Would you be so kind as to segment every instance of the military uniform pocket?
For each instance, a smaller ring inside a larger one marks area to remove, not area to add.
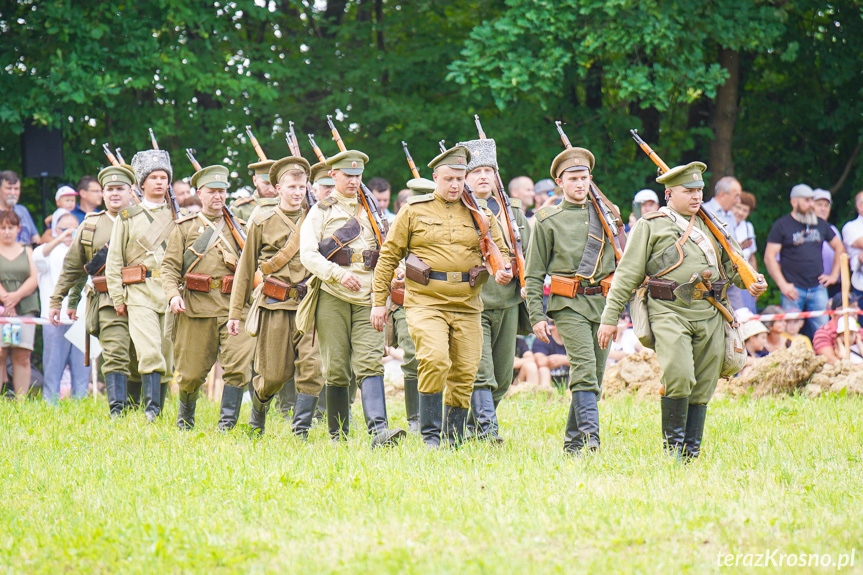
[[[413,233],[421,242],[436,243],[440,243],[444,241],[443,235],[443,224],[442,220],[433,218],[426,216],[421,216],[417,218],[413,231]]]

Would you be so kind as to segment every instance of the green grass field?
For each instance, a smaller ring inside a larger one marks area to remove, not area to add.
[[[166,572],[243,573],[399,572],[442,573],[648,572],[663,573],[717,571],[718,555],[762,552],[840,554],[856,549],[854,572],[863,566],[862,398],[839,397],[722,401],[711,403],[702,459],[692,466],[676,465],[660,452],[658,403],[618,399],[601,403],[603,452],[577,460],[561,453],[565,401],[519,396],[499,409],[507,444],[500,448],[473,443],[458,451],[427,452],[415,436],[391,451],[371,451],[366,433],[355,430],[347,445],[331,445],[321,424],[315,427],[309,444],[294,440],[285,421],[271,416],[265,437],[253,440],[240,430],[223,436],[214,430],[217,407],[201,399],[197,432],[175,431],[176,400],[170,400],[164,418],[153,427],[138,413],[112,423],[104,402],[65,403],[53,409],[38,402],[0,402],[0,471],[4,487],[0,519],[0,571],[19,573],[161,573]],[[390,402],[391,420],[404,426],[401,402]],[[797,568],[794,572],[829,572],[837,569]]]

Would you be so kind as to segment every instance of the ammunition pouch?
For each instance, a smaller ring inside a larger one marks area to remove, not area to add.
[[[594,295],[599,294],[606,295],[608,290],[603,290],[602,285],[584,287],[578,278],[570,278],[562,276],[552,275],[551,278],[550,293],[569,298],[573,298],[577,295]]]
[[[351,218],[347,223],[337,230],[330,237],[319,242],[318,247],[320,253],[327,259],[333,261],[332,258],[338,251],[347,246],[361,235],[362,229],[360,224],[357,218]],[[338,264],[342,266],[347,264]]]
[[[302,300],[305,296],[308,288],[304,282],[294,285],[272,278],[265,278],[263,284],[262,293],[269,298],[279,301],[286,301],[290,299]]]
[[[338,250],[327,259],[341,266],[349,266],[354,263],[362,263],[365,269],[372,270],[376,265],[380,254],[379,250],[365,250],[361,252],[355,251],[353,249],[345,247]]]
[[[106,276],[93,276],[92,281],[94,290],[98,293],[108,293],[108,289]]]
[[[128,285],[144,283],[147,278],[160,278],[160,270],[149,271],[142,263],[141,265],[129,266],[121,268],[121,277],[123,285]]]
[[[391,300],[394,305],[404,306],[405,289],[403,288],[391,289]]]
[[[406,259],[406,278],[416,283],[427,286],[429,283],[431,270],[430,266],[418,258],[415,254],[411,253]]]
[[[211,289],[212,276],[204,274],[192,273],[185,273],[184,280],[185,286],[187,290],[205,293],[209,293]]]

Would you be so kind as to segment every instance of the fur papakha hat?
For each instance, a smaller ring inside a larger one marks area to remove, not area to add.
[[[490,167],[497,171],[498,167],[495,140],[491,139],[478,139],[464,142],[459,142],[458,145],[467,147],[470,152],[470,161],[467,167],[468,173],[473,170],[480,167]]]
[[[173,181],[173,175],[170,157],[167,151],[151,149],[137,152],[131,160],[131,164],[137,180],[138,186],[142,186],[147,177],[153,172],[157,170],[164,170],[168,175],[169,180]]]

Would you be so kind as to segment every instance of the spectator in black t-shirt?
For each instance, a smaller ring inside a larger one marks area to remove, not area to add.
[[[801,311],[820,311],[826,309],[828,298],[827,287],[838,281],[840,256],[845,250],[841,239],[836,235],[827,222],[817,217],[814,208],[814,191],[804,183],[792,187],[790,198],[792,212],[778,219],[773,225],[768,236],[764,259],[768,271],[782,292],[781,305],[783,309],[795,309]],[[828,242],[836,254],[832,271],[829,275],[823,273],[822,245],[824,241]],[[804,331],[809,337],[828,320],[826,316],[808,319]]]
[[[533,352],[539,372],[540,388],[550,388],[552,385],[560,391],[564,391],[568,388],[569,378],[569,369],[570,365],[562,339],[553,321],[548,321],[551,336],[547,344],[538,339],[533,342]]]

